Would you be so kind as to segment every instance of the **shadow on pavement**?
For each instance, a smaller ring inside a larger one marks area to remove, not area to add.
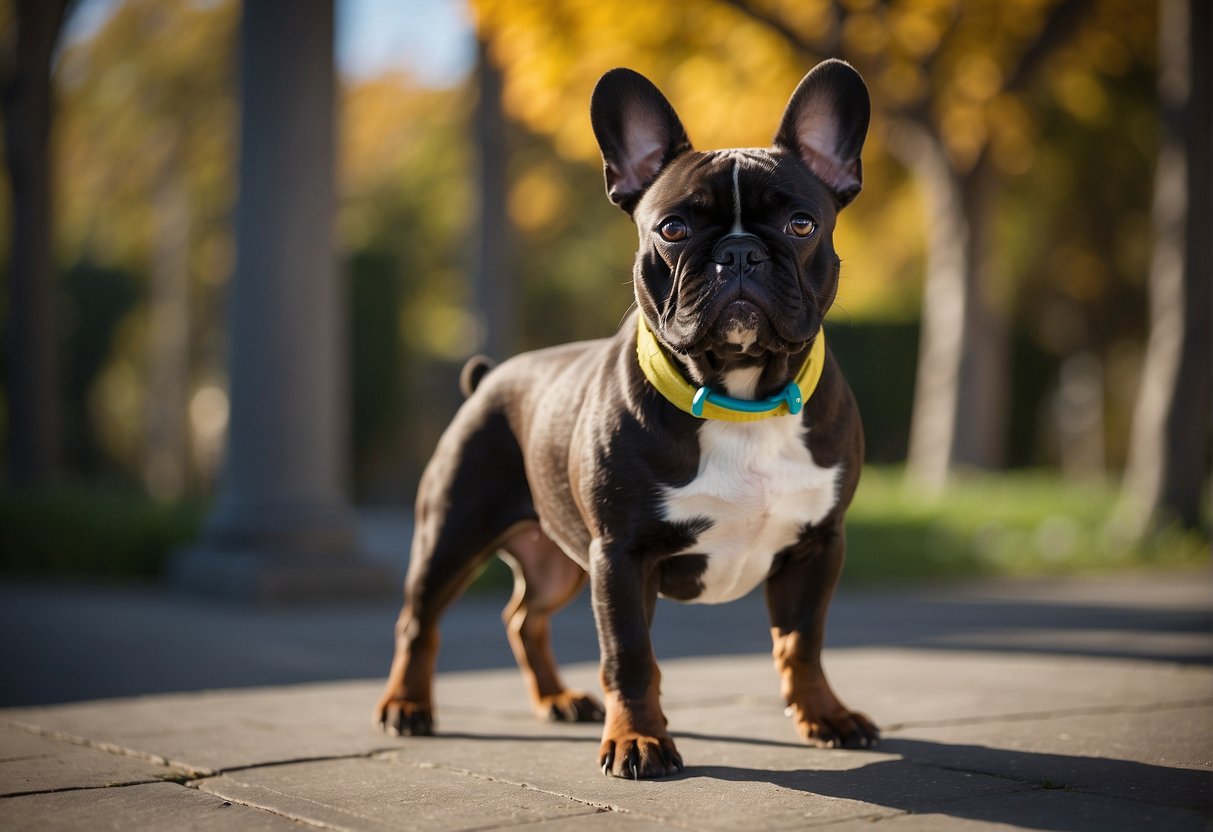
[[[908,739],[892,739],[881,742],[880,752],[900,754],[900,759],[879,761],[854,769],[839,771],[806,770],[789,772],[722,766],[691,767],[678,778],[701,778],[731,782],[768,783],[792,790],[862,802],[919,814],[930,813],[1043,830],[1105,830],[1112,819],[1102,816],[1099,805],[1085,804],[1083,814],[1042,811],[1034,816],[1013,800],[1014,791],[1002,800],[972,797],[953,800],[932,800],[929,788],[923,788],[922,768],[926,766],[1020,781],[1026,789],[1047,789],[1129,799],[1208,813],[1213,773],[1114,759],[1007,750],[968,745],[955,745]],[[730,737],[700,736],[713,741],[738,741]]]
[[[42,704],[141,694],[379,677],[390,663],[396,604],[378,603],[354,607],[249,608],[174,595],[156,587],[106,587],[0,580],[0,664],[15,671],[0,678],[0,706]],[[1208,664],[1213,650],[1213,607],[1207,571],[1109,579],[1073,578],[843,591],[831,607],[826,646],[836,648],[875,647],[1026,652]],[[654,649],[660,659],[769,652],[769,625],[761,591],[720,607],[660,602],[653,628]],[[443,618],[440,672],[508,667],[514,664],[499,616],[507,598],[473,594],[457,601]],[[553,621],[553,649],[562,663],[598,661],[598,646],[587,592]]]

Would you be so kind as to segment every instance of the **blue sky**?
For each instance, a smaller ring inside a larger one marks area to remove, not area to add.
[[[464,0],[337,0],[337,61],[342,73],[357,78],[370,77],[391,69],[406,68],[419,82],[432,86],[449,86],[462,80],[473,65],[475,52],[470,13]]]
[[[353,78],[365,78],[400,69],[407,71],[422,84],[436,87],[451,86],[463,80],[473,65],[475,52],[470,13],[464,0],[336,0],[336,59],[341,74]],[[64,38],[69,42],[90,37],[122,0],[80,0],[66,24]]]

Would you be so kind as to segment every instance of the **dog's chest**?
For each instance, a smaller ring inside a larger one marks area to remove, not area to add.
[[[686,599],[698,603],[718,603],[740,598],[768,576],[774,556],[797,539],[803,527],[822,521],[836,503],[839,466],[825,467],[817,466],[804,441],[804,430],[800,418],[788,416],[747,423],[707,422],[700,427],[700,461],[697,476],[686,485],[664,491],[664,515],[668,521],[710,520],[711,524],[683,554],[706,555],[706,565],[699,578],[702,588],[696,597]]]

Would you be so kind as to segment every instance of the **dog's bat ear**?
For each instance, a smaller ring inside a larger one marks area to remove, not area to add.
[[[820,63],[805,76],[791,96],[774,141],[776,146],[796,153],[814,174],[829,187],[840,208],[850,203],[862,188],[861,151],[869,125],[870,103],[867,88],[858,72],[844,61],[832,59]]]
[[[604,74],[593,91],[590,108],[591,123],[603,156],[607,192],[610,200],[630,214],[643,193],[669,161],[692,147],[674,109],[658,89],[642,75],[626,68],[616,68]]]

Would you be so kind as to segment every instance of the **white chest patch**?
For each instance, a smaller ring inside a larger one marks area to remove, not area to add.
[[[706,554],[707,566],[701,577],[703,589],[694,603],[721,603],[741,597],[767,577],[775,554],[796,540],[804,526],[822,521],[836,503],[839,465],[824,468],[817,465],[804,442],[805,430],[798,416],[787,416],[746,423],[710,421],[700,427],[700,461],[697,475],[688,485],[665,490],[665,519],[676,522],[708,517],[713,523],[684,554]]]

